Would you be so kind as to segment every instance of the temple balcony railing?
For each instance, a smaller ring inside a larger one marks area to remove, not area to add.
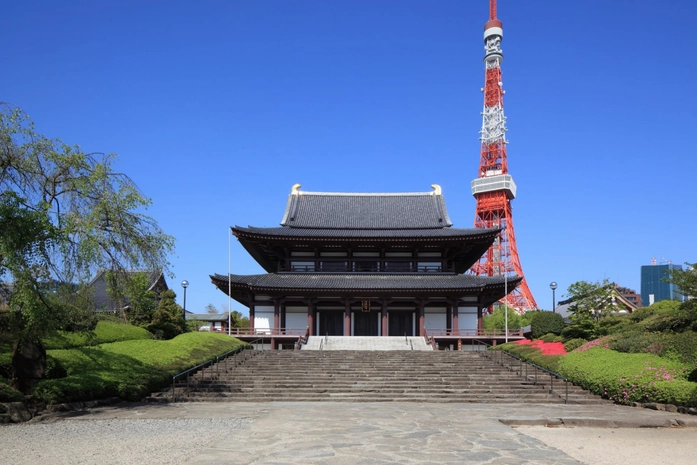
[[[507,333],[505,329],[478,329],[474,328],[470,329],[460,328],[434,328],[428,328],[426,331],[428,337],[461,337],[465,338],[482,337],[492,337],[497,338],[506,337],[506,333],[509,337],[523,337],[523,328],[509,328]]]

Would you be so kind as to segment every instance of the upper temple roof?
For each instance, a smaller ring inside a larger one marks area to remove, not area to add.
[[[341,193],[307,192],[299,190],[300,185],[295,184],[289,197],[286,209],[281,225],[289,228],[348,229],[392,230],[403,229],[434,229],[452,226],[440,187],[433,184],[434,192],[402,193]]]

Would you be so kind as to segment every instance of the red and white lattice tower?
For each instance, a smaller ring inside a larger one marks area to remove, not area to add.
[[[503,58],[501,43],[503,35],[502,24],[496,17],[496,0],[490,0],[490,17],[484,28],[485,58],[485,77],[483,119],[481,134],[481,152],[478,178],[471,182],[473,196],[477,199],[474,226],[478,228],[503,228],[498,239],[472,268],[472,272],[477,275],[496,276],[506,275],[512,272],[519,276],[524,276],[518,254],[514,230],[511,202],[515,197],[516,187],[512,177],[508,172],[506,149],[506,118],[504,114],[503,97],[504,93],[502,80],[501,65]],[[520,312],[537,309],[536,303],[525,279],[505,299],[506,303]]]

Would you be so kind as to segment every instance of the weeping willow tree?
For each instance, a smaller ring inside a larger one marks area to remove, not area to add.
[[[41,378],[45,365],[45,352],[40,340],[56,330],[78,330],[89,324],[91,311],[85,285],[98,268],[103,268],[118,273],[130,269],[168,269],[167,257],[173,250],[174,239],[163,232],[154,219],[144,213],[151,204],[151,200],[142,194],[130,178],[114,169],[115,154],[86,153],[78,147],[36,133],[32,121],[19,109],[0,103],[0,284],[4,303],[0,316],[0,331],[14,342],[13,357],[14,378],[20,389],[29,391],[31,383],[21,381]]]

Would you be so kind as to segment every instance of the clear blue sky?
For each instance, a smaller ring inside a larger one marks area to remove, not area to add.
[[[34,120],[38,131],[91,151],[119,153],[119,165],[155,203],[149,212],[178,241],[169,283],[182,299],[180,280],[188,279],[187,309],[201,313],[209,302],[221,309],[228,299],[210,283],[209,274],[227,272],[229,225],[278,226],[292,185],[299,182],[308,191],[391,192],[430,191],[431,183],[441,184],[455,227],[472,227],[475,207],[469,184],[477,174],[484,74],[482,32],[488,13],[488,0],[388,0],[52,1],[25,0],[0,4],[3,70],[0,74],[0,100],[19,106]],[[523,269],[540,308],[551,308],[550,281],[559,282],[558,300],[573,281],[609,279],[639,291],[640,266],[655,258],[679,263],[697,261],[694,134],[697,121],[695,2],[642,0],[527,1],[499,0],[499,17],[504,23],[503,76],[509,132],[509,168],[518,186],[514,222]],[[232,242],[232,272],[241,274],[263,272],[237,242]]]

